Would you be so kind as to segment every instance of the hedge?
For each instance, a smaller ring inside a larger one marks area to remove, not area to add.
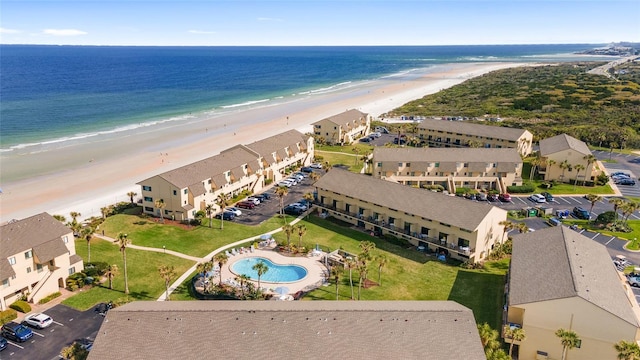
[[[0,311],[0,325],[3,325],[17,318],[17,311],[11,308],[3,311]]]
[[[508,186],[506,190],[510,193],[531,193],[535,191],[535,189],[533,185],[523,185],[519,186]]]
[[[12,305],[11,303],[10,308],[15,309],[13,310],[19,311],[26,314],[27,313],[31,312],[31,306],[25,301],[21,300],[17,300]]]

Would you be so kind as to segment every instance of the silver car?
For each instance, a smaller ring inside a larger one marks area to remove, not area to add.
[[[39,329],[43,329],[49,326],[53,322],[52,318],[47,315],[43,313],[35,313],[26,316],[22,322],[28,325]]]

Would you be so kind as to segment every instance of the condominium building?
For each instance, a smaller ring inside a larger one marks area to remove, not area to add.
[[[493,148],[400,148],[383,148],[379,147],[374,149],[372,162],[373,166],[373,176],[378,178],[412,186],[421,187],[432,185],[440,185],[451,193],[455,193],[457,188],[461,187],[474,189],[495,190],[501,193],[507,192],[507,186],[522,185],[522,160],[516,149],[510,148],[497,149]]]
[[[522,129],[486,125],[471,123],[464,121],[452,121],[440,120],[428,118],[421,121],[418,127],[419,138],[422,142],[430,147],[462,147],[485,148],[515,148],[523,156],[529,155],[532,151],[533,136],[529,131]]]
[[[76,255],[73,231],[47,213],[42,213],[25,219],[10,222],[0,227],[0,280],[2,284],[0,291],[0,310],[6,310],[9,305],[20,298],[25,297],[28,301],[36,303],[41,299],[56,292],[65,287],[68,276],[84,269],[82,257]]]
[[[138,183],[142,188],[143,212],[150,215],[180,220],[187,220],[195,218],[197,212],[206,209],[207,205],[213,205],[215,212],[220,210],[215,200],[222,194],[228,197],[234,196],[242,191],[259,192],[267,183],[280,181],[285,175],[287,168],[311,164],[315,148],[313,138],[292,130],[246,145],[238,145],[223,151],[219,154],[205,159],[146,179]],[[161,208],[156,202],[161,199]]]
[[[421,250],[444,255],[463,261],[475,262],[486,258],[494,245],[502,240],[504,227],[499,223],[506,220],[507,211],[487,204],[468,201],[464,199],[436,193],[338,169],[332,169],[314,184],[317,189],[317,208],[322,212],[376,234],[390,234],[407,241]]]
[[[514,236],[508,284],[506,320],[510,326],[524,329],[527,338],[523,341],[515,341],[519,359],[561,359],[563,349],[560,339],[554,334],[560,328],[574,331],[581,340],[579,346],[569,351],[567,358],[590,360],[614,359],[618,356],[613,345],[622,340],[636,342],[640,340],[640,322],[638,316],[640,310],[623,274],[616,270],[606,247],[564,226],[559,226]]]
[[[369,115],[353,109],[341,113],[313,123],[314,137],[320,142],[324,142],[331,145],[346,145],[351,144],[354,140],[359,138],[368,134],[370,130],[370,123],[371,119]]]
[[[537,168],[539,173],[544,176],[544,180],[548,181],[555,180],[562,182],[579,181],[585,181],[589,182],[593,181],[595,176],[600,172],[595,158],[585,142],[581,141],[566,134],[563,134],[541,140],[539,146],[539,155],[542,160],[540,166]]]

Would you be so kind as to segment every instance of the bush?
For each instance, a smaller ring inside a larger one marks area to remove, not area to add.
[[[273,179],[266,179],[264,182],[265,186],[270,185],[272,182],[273,184]]]
[[[4,325],[4,324],[16,319],[17,317],[17,311],[11,308],[3,311],[0,311],[0,325]]]
[[[393,235],[389,234],[384,234],[384,239],[390,243],[402,247],[408,247],[411,245],[407,240],[399,238]]]
[[[15,309],[13,310],[19,311],[26,314],[30,312],[31,310],[31,306],[25,301],[21,300],[17,300],[12,305],[11,303],[10,308]]]
[[[606,224],[614,222],[616,218],[616,213],[613,211],[607,211],[598,215],[595,221],[598,224]]]
[[[535,191],[535,189],[533,185],[532,185],[526,184],[528,185],[514,186],[508,186],[506,190],[510,193],[530,193]]]
[[[91,263],[86,263],[84,273],[88,275],[89,276],[94,276],[95,278],[95,274],[90,274],[90,268],[92,272],[95,271],[99,275],[104,275],[106,272],[109,266],[106,262],[93,262]]]
[[[193,226],[197,226],[201,225],[201,220],[199,219],[191,219],[189,222],[190,225]]]
[[[444,187],[441,185],[437,184],[435,185],[423,185],[422,187],[425,189],[431,190],[435,190],[439,192],[440,192],[444,191]]]
[[[596,178],[596,185],[601,186],[602,186],[608,183],[609,179],[609,175],[608,177],[604,172],[601,172]]]
[[[40,300],[39,300],[38,304],[44,304],[62,295],[60,292],[57,292],[53,293]]]

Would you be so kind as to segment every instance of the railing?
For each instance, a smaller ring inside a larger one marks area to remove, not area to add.
[[[45,272],[38,282],[35,288],[33,288],[30,295],[28,299],[30,301],[32,301],[35,296],[38,292],[41,289],[52,274],[52,273],[48,266],[46,266],[45,271]]]

